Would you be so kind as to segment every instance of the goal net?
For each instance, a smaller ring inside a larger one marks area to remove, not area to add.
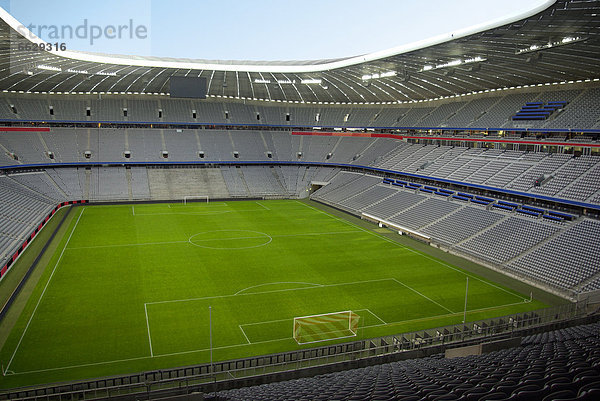
[[[183,201],[183,205],[186,205],[191,202],[204,202],[209,203],[209,196],[205,195],[192,195],[188,196],[184,196]]]
[[[335,339],[353,337],[357,336],[359,320],[360,316],[351,311],[338,312],[299,317],[294,317],[293,328],[293,337],[298,344],[305,344],[331,340]]]

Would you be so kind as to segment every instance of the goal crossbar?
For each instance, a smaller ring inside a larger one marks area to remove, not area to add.
[[[306,344],[357,336],[358,329],[359,315],[349,310],[345,311],[295,317],[293,325],[293,337],[298,344]]]
[[[189,196],[184,196],[183,201],[183,205],[187,205],[188,203],[189,202],[195,200],[206,200],[206,203],[209,203],[209,196],[207,195],[187,195]]]

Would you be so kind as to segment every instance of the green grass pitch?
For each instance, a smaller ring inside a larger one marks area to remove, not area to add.
[[[8,375],[0,378],[3,388],[36,383],[87,378],[203,363],[209,360],[209,306],[212,314],[214,360],[223,360],[310,347],[315,344],[298,345],[292,337],[294,317],[350,310],[360,315],[358,338],[367,338],[462,322],[467,273],[446,263],[406,247],[375,232],[320,210],[305,202],[281,201],[247,201],[180,204],[150,204],[78,207],[73,210],[69,226],[0,353],[0,360]],[[468,321],[545,307],[540,301],[524,302],[529,297],[469,274]]]

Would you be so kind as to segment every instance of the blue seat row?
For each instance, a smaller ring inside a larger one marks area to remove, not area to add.
[[[422,192],[447,197],[451,197],[458,200],[467,201],[487,206],[491,204],[495,208],[508,211],[516,211],[520,213],[538,217],[542,216],[545,219],[558,222],[575,219],[575,216],[565,213],[547,210],[527,205],[520,205],[516,203],[490,198],[482,196],[476,196],[462,192],[456,192],[449,190],[430,186],[407,182],[402,180],[395,180],[391,178],[384,178],[382,183],[397,186]]]
[[[529,215],[537,217],[539,217],[542,213],[531,211],[524,209],[517,209],[516,211],[520,213]]]
[[[567,102],[563,101],[553,101],[546,104],[542,102],[527,102],[512,118],[512,120],[545,120],[551,116],[555,111],[562,108],[566,106]]]

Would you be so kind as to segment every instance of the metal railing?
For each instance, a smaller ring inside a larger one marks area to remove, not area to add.
[[[206,392],[235,387],[230,383],[237,382],[246,385],[256,384],[256,377],[270,377],[267,381],[290,379],[298,375],[298,371],[309,370],[314,374],[360,366],[361,362],[368,362],[388,356],[384,361],[397,360],[418,357],[413,351],[418,350],[421,356],[442,352],[445,348],[464,346],[488,341],[525,335],[535,330],[586,316],[586,305],[574,303],[534,311],[518,313],[500,317],[394,335],[280,353],[214,363],[212,369],[210,363],[86,381],[57,384],[44,387],[34,387],[14,389],[0,393],[0,400],[48,400],[118,398],[125,399],[134,395],[136,399],[145,399],[160,393],[185,394],[200,391]]]

